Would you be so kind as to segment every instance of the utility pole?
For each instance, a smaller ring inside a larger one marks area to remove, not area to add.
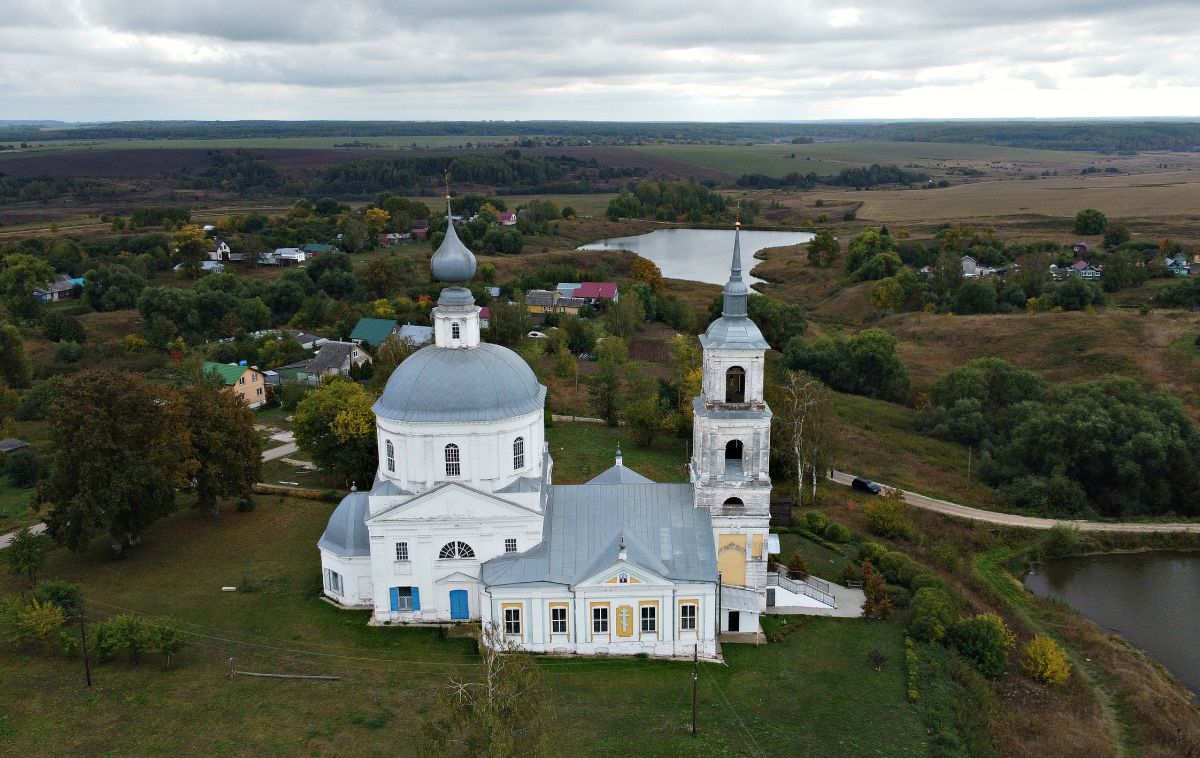
[[[967,473],[968,479],[968,485],[971,480],[971,474],[973,454],[973,446],[969,446],[968,451],[968,469]]]
[[[79,614],[83,657],[85,666],[85,674],[87,686],[92,688],[92,681],[90,669],[90,660],[87,642],[87,637],[86,626],[83,607],[81,602]]]
[[[692,718],[691,733],[694,739],[697,734],[697,693],[698,671],[698,646],[694,644],[694,669],[692,673],[692,683],[693,687],[692,698]]]

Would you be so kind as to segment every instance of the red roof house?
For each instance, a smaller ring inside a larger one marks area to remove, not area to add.
[[[618,301],[618,292],[616,282],[583,282],[575,289],[573,297],[594,301],[603,300]]]

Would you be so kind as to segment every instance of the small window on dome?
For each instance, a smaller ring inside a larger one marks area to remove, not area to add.
[[[461,331],[459,323],[451,323],[451,337],[456,340],[461,338]]]

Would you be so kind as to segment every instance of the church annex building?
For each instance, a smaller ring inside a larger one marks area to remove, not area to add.
[[[515,352],[480,340],[480,309],[464,284],[475,275],[476,258],[460,241],[450,219],[445,239],[431,259],[433,275],[446,285],[433,312],[435,342],[400,363],[373,408],[377,419],[378,471],[370,491],[353,491],[339,503],[318,543],[326,597],[344,607],[372,609],[372,623],[483,622],[526,650],[553,653],[672,656],[716,657],[720,631],[758,631],[760,613],[766,606],[767,554],[779,550],[768,530],[771,484],[768,473],[771,413],[763,398],[765,339],[746,313],[749,290],[743,279],[737,234],[722,315],[703,334],[703,393],[696,398],[690,483],[656,483],[624,466],[618,450],[614,466],[585,484],[553,484],[553,462],[544,440],[545,388]]]

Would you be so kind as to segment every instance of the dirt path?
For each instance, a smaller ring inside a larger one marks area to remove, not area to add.
[[[969,520],[1034,529],[1048,529],[1058,526],[1072,527],[1084,531],[1132,532],[1143,533],[1200,533],[1200,523],[1138,523],[1056,519],[1022,516],[978,509],[908,491],[901,490],[907,503],[915,507]],[[834,471],[828,478],[840,484],[850,486],[854,476],[844,472]]]

